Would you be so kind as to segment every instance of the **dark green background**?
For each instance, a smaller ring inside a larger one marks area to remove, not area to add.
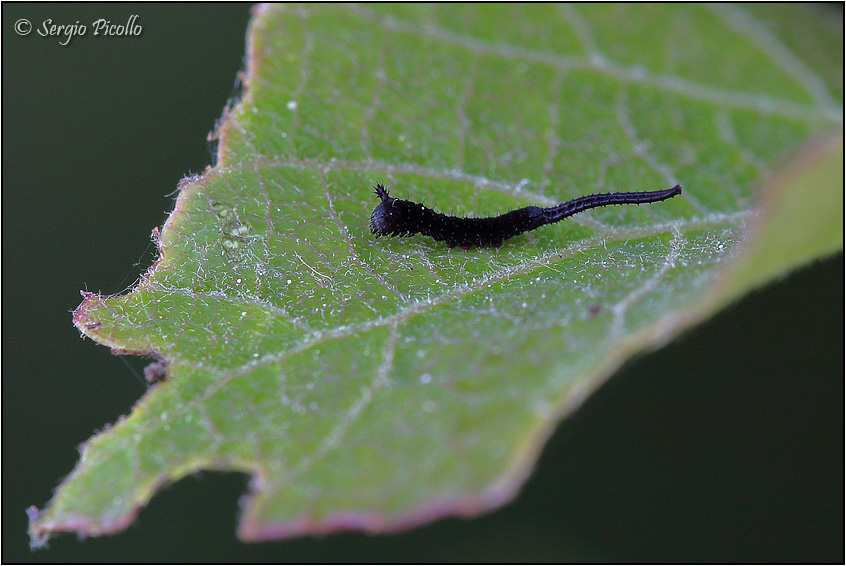
[[[150,230],[164,222],[180,178],[201,171],[212,161],[206,137],[231,95],[242,60],[249,5],[39,5],[5,3],[2,7],[3,109],[2,202],[3,562],[338,561],[844,561],[844,274],[842,254],[814,265],[748,297],[659,351],[631,361],[554,434],[531,480],[513,504],[475,520],[448,519],[404,534],[381,536],[349,534],[262,544],[241,544],[234,537],[239,497],[247,489],[244,475],[202,472],[162,491],[124,534],[80,541],[70,534],[54,539],[48,550],[29,552],[25,507],[45,505],[60,479],[74,468],[79,443],[130,410],[145,388],[122,361],[103,347],[82,339],[70,322],[81,288],[110,294],[123,290],[151,263]],[[56,39],[14,34],[16,20],[90,23],[99,17],[124,22],[132,14],[139,15],[142,37],[81,37],[62,48]]]

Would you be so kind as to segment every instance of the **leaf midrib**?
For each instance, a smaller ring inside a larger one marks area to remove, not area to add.
[[[513,277],[530,273],[540,268],[554,266],[562,261],[591,250],[595,250],[610,242],[622,242],[678,233],[682,234],[720,226],[737,227],[737,222],[753,215],[753,211],[742,211],[735,213],[710,215],[704,218],[676,221],[616,231],[612,234],[591,237],[575,242],[563,249],[555,248],[489,275],[455,287],[432,298],[414,301],[393,314],[385,317],[323,330],[313,330],[307,333],[300,342],[283,352],[269,354],[235,368],[221,369],[211,366],[193,363],[174,354],[168,356],[171,361],[188,368],[205,371],[217,371],[221,376],[221,382],[241,376],[255,369],[281,361],[289,356],[305,351],[326,341],[353,336],[378,328],[403,323],[426,311],[449,303],[483,290],[490,285],[506,281]],[[197,292],[185,287],[167,287],[156,285],[149,281],[146,289],[152,292],[181,295],[190,298],[207,298],[226,301],[232,304],[260,307],[272,313],[277,312],[289,317],[279,306],[266,301],[254,298],[250,299],[218,293]]]

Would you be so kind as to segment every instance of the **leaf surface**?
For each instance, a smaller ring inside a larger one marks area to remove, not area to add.
[[[798,6],[590,5],[415,5],[268,7],[258,9],[251,26],[244,99],[224,115],[217,166],[182,183],[176,205],[161,233],[160,258],[129,295],[108,297],[88,295],[73,316],[82,333],[116,350],[155,354],[168,362],[167,379],[149,390],[128,415],[86,443],[79,463],[44,510],[30,509],[33,544],[63,529],[92,535],[123,530],[158,489],[199,469],[240,470],[253,476],[238,532],[243,539],[254,540],[344,529],[382,531],[408,527],[449,514],[474,515],[513,498],[552,429],[633,352],[658,345],[756,285],[843,245],[842,208],[842,138],[828,138],[794,160],[785,179],[771,174],[778,163],[811,137],[842,125],[843,30],[816,11]],[[460,215],[491,215],[530,204],[545,206],[595,192],[657,190],[681,183],[684,195],[658,204],[597,209],[508,241],[502,248],[462,252],[424,238],[376,240],[367,229],[375,181],[383,181],[394,195]],[[788,255],[776,251],[792,236],[803,235]]]

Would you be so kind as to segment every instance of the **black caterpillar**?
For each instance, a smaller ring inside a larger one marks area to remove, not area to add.
[[[445,241],[450,248],[458,246],[467,251],[474,246],[488,246],[499,247],[504,240],[535,229],[541,226],[554,223],[588,209],[616,204],[638,204],[662,201],[682,193],[680,185],[661,191],[599,194],[580,197],[559,205],[546,208],[530,206],[511,211],[495,217],[477,218],[454,217],[439,213],[420,204],[390,197],[383,185],[377,183],[374,188],[376,194],[381,200],[371,215],[370,230],[377,236],[411,236],[418,233],[431,237],[438,241]]]

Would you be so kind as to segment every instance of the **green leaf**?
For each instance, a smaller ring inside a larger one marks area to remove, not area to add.
[[[843,184],[844,176],[842,135],[836,134],[813,141],[791,162],[770,179],[763,200],[761,217],[748,236],[743,256],[725,276],[725,295],[732,299],[753,287],[782,274],[788,269],[803,262],[810,257],[822,257],[843,248]]]
[[[166,380],[150,389],[126,417],[85,444],[80,462],[44,511],[31,508],[30,533],[36,546],[57,530],[95,535],[124,529],[159,488],[200,469],[237,470],[253,475],[238,534],[249,541],[342,529],[393,530],[451,514],[472,515],[508,502],[525,481],[549,432],[633,352],[657,346],[733,298],[797,265],[842,246],[842,139],[823,143],[778,176],[773,166],[816,133],[841,127],[843,40],[839,20],[804,6],[588,5],[270,6],[257,10],[250,32],[245,95],[221,123],[218,166],[183,182],[176,206],[161,232],[160,258],[129,295],[110,297],[88,295],[73,316],[84,335],[117,350],[155,354],[169,362]],[[422,237],[376,240],[367,229],[375,181],[383,181],[394,194],[458,214],[490,215],[529,204],[549,205],[594,192],[657,190],[681,183],[683,196],[649,206],[601,208],[507,241],[503,248],[459,251]]]

